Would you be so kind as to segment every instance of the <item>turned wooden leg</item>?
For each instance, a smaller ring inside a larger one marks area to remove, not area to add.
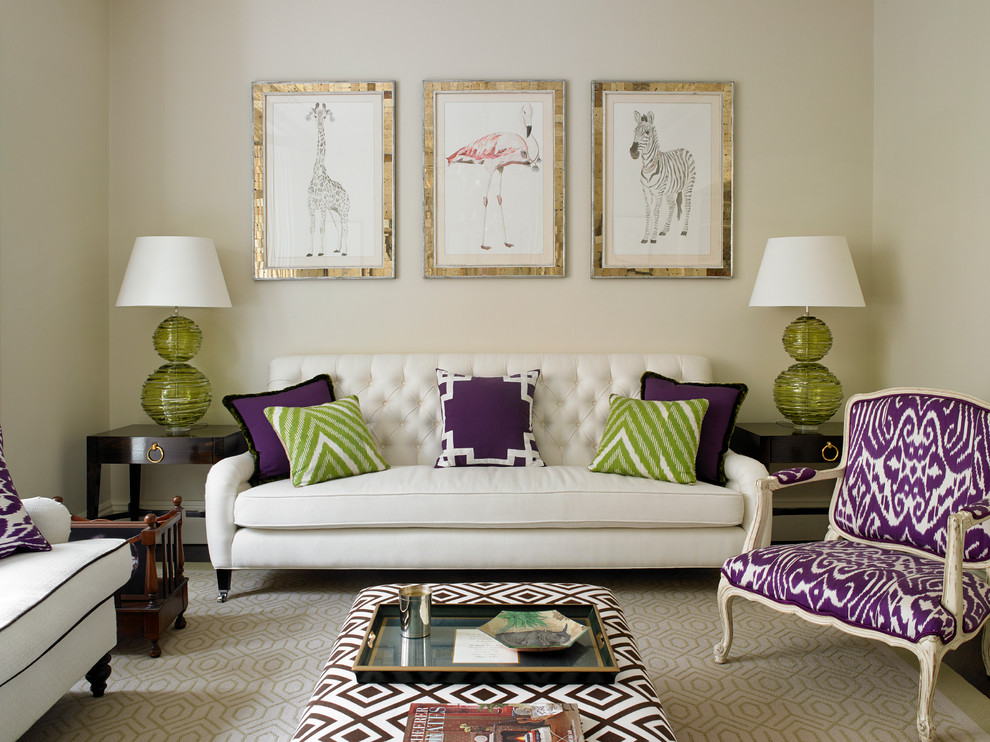
[[[984,624],[981,634],[981,641],[982,657],[986,675],[990,678],[990,622]]]
[[[148,655],[153,658],[161,657],[162,651],[156,638],[150,641],[152,645]]]
[[[714,661],[718,664],[724,664],[728,655],[733,639],[732,614],[731,602],[737,596],[729,592],[731,586],[723,576],[718,589],[717,597],[720,617],[723,629],[722,639],[713,649]]]
[[[93,697],[103,697],[107,685],[107,681],[111,673],[110,660],[111,662],[111,654],[107,653],[86,673],[85,678],[90,684]]]
[[[182,629],[186,627],[187,623],[184,617],[184,613],[180,613],[176,618],[174,622],[174,628],[178,629]]]
[[[217,569],[216,571],[218,590],[218,595],[217,602],[224,603],[228,596],[231,583],[231,569]]]

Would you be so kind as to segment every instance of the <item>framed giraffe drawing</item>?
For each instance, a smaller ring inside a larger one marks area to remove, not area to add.
[[[424,273],[428,277],[564,276],[564,81],[428,81],[424,83],[424,162],[425,242]]]
[[[592,277],[732,277],[733,109],[733,82],[607,82],[597,81],[592,84],[593,134]]]
[[[394,82],[328,82],[316,83],[260,82],[253,83],[254,139],[254,275],[255,279],[358,278],[393,278],[394,270]]]

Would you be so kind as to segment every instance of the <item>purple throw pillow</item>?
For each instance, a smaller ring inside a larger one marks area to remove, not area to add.
[[[2,429],[0,429],[0,559],[19,551],[49,551],[52,547],[33,523],[16,492],[4,455]]]
[[[680,382],[660,374],[648,371],[641,378],[641,399],[656,401],[680,401],[692,399],[708,399],[709,405],[702,422],[699,447],[696,462],[696,475],[699,480],[724,486],[727,480],[724,470],[724,460],[735,425],[737,414],[749,388],[743,383],[729,383]]]
[[[471,466],[545,466],[537,447],[532,425],[532,408],[536,384],[541,371],[535,370],[520,374],[497,377],[480,377],[455,374],[437,368],[443,427],[441,455],[435,463],[436,468]]]
[[[335,401],[331,377],[326,374],[320,374],[307,381],[275,391],[240,395],[227,395],[221,400],[240,426],[255,461],[255,471],[250,480],[252,486],[289,477],[290,466],[283,444],[264,414],[264,409],[268,407],[310,407]]]

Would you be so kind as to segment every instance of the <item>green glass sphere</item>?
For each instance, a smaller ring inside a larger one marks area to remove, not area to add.
[[[202,339],[202,332],[196,323],[189,319],[178,315],[173,315],[168,317],[159,324],[152,337],[155,350],[163,359],[176,363],[183,363],[194,357],[201,347]]]
[[[804,362],[815,362],[821,360],[829,351],[832,345],[832,334],[826,324],[818,318],[809,315],[805,315],[796,319],[788,325],[784,332],[782,340],[785,349],[795,361]]]
[[[812,430],[829,419],[838,411],[843,399],[841,382],[822,364],[803,362],[794,364],[779,374],[774,383],[773,398],[778,410],[800,430]]]
[[[143,386],[141,401],[143,409],[154,422],[165,427],[174,432],[187,430],[207,412],[212,399],[211,386],[207,378],[202,372],[186,363],[166,363],[161,366],[148,377]]]

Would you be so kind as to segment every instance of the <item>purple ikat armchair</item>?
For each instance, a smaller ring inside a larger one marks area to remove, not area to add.
[[[724,635],[713,651],[716,663],[725,663],[732,641],[732,599],[743,597],[814,622],[912,651],[920,661],[917,726],[920,739],[927,742],[934,737],[931,709],[935,683],[943,655],[976,635],[990,616],[990,482],[990,404],[946,391],[922,389],[890,389],[849,399],[845,413],[846,446],[838,467],[829,470],[791,469],[759,481],[760,496],[767,499],[774,490],[811,480],[837,479],[830,508],[828,532],[822,542],[765,546],[725,561],[717,594]],[[990,675],[990,640],[984,631],[982,651],[985,668]]]

